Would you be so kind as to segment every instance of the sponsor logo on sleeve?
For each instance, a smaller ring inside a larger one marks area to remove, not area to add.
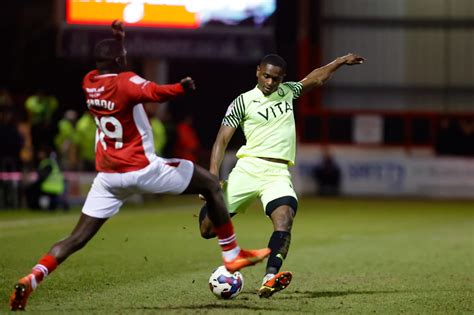
[[[132,83],[139,85],[143,84],[144,83],[148,81],[144,79],[137,75],[134,76],[129,79]]]

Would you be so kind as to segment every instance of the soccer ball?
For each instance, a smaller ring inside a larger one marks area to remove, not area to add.
[[[223,266],[218,266],[212,273],[209,279],[209,287],[212,293],[218,297],[224,299],[232,299],[236,297],[242,290],[244,286],[244,280],[242,275],[239,271],[232,274]]]

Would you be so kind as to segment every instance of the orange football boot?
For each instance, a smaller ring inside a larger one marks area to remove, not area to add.
[[[254,265],[260,262],[270,255],[271,251],[268,247],[263,249],[251,250],[247,250],[241,249],[237,257],[232,260],[226,261],[224,258],[224,265],[229,272],[233,273],[245,267]]]
[[[292,279],[292,273],[288,271],[284,271],[278,273],[269,279],[266,280],[258,291],[257,293],[259,297],[269,298],[275,293],[284,289],[289,285]]]
[[[10,310],[14,311],[19,310],[25,310],[28,298],[32,291],[33,291],[31,283],[31,279],[27,276],[22,278],[21,278],[15,286],[14,291],[10,298]]]

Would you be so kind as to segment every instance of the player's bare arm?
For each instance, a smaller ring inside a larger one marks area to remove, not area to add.
[[[334,72],[338,69],[343,65],[355,65],[362,64],[365,60],[364,58],[358,55],[351,53],[344,56],[339,57],[330,63],[322,67],[315,69],[299,82],[303,84],[302,93],[309,92],[312,88],[323,85],[331,76],[333,72]]]
[[[214,175],[218,178],[220,177],[219,175],[220,169],[225,153],[227,146],[235,132],[236,128],[231,127],[229,126],[221,125],[212,149],[210,161],[210,170],[209,168],[210,173]],[[204,201],[206,200],[203,195],[199,195],[199,198]],[[220,183],[222,188],[224,183],[223,179]]]
[[[215,175],[219,178],[219,172],[224,156],[227,146],[235,132],[236,128],[228,126],[222,125],[220,128],[213,146],[211,154],[210,167],[210,173]]]

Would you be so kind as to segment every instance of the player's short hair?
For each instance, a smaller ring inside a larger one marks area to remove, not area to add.
[[[286,61],[280,56],[275,54],[268,54],[262,58],[259,64],[260,65],[262,66],[268,64],[279,67],[286,73],[287,65]]]
[[[95,45],[94,52],[94,57],[96,62],[102,62],[111,61],[118,57],[120,57],[123,53],[123,47],[122,43],[114,39],[104,39]]]

